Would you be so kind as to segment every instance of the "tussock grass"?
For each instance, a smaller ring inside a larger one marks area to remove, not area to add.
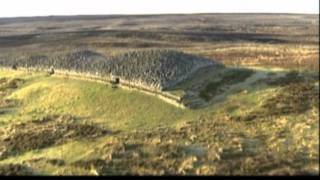
[[[133,91],[114,89],[106,85],[90,82],[52,77],[39,73],[24,77],[24,83],[6,95],[6,99],[15,98],[22,102],[21,106],[8,115],[0,115],[6,124],[0,126],[9,131],[0,131],[1,138],[11,134],[10,143],[2,147],[16,147],[11,145],[19,142],[14,134],[19,134],[26,138],[34,138],[25,142],[32,142],[38,139],[42,142],[41,133],[56,129],[56,134],[66,136],[70,133],[70,139],[63,138],[62,142],[54,140],[52,144],[37,146],[27,143],[23,147],[35,147],[23,149],[13,148],[15,153],[6,156],[0,163],[3,167],[11,164],[28,167],[33,173],[40,174],[69,175],[112,175],[127,174],[174,175],[178,174],[187,175],[276,175],[317,174],[319,161],[318,140],[318,93],[315,89],[314,83],[318,80],[312,74],[284,72],[284,76],[261,76],[260,78],[273,78],[274,84],[268,84],[269,81],[251,81],[249,92],[236,91],[226,97],[225,101],[197,110],[180,110],[158,99]],[[84,125],[90,127],[98,127],[116,132],[91,138],[83,137],[86,133],[86,128],[77,128]],[[70,114],[77,118],[73,121],[56,121],[55,118],[46,120],[49,114]],[[287,84],[286,77],[304,77],[296,79]],[[253,113],[260,114],[249,121],[247,120]],[[3,72],[2,78],[7,78],[12,74]],[[22,134],[30,129],[31,136]],[[9,127],[17,126],[14,133]],[[231,71],[225,77],[234,76]],[[234,78],[225,81],[234,83]],[[290,113],[274,113],[278,110],[284,112]],[[19,173],[28,174],[22,169]],[[245,76],[238,76],[245,79],[250,73]],[[50,136],[49,140],[57,136]]]

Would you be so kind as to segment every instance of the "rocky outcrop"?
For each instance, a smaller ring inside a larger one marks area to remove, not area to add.
[[[46,70],[53,69],[74,72],[86,75],[88,74],[100,77],[104,79],[110,79],[110,77],[118,77],[120,81],[120,85],[122,83],[134,86],[140,86],[152,90],[163,90],[171,87],[175,85],[190,76],[195,71],[202,67],[216,64],[214,62],[197,56],[173,50],[159,49],[152,49],[150,50],[144,50],[132,51],[121,54],[114,57],[108,57],[99,53],[87,50],[78,50],[62,56],[52,57],[50,58],[46,56],[31,56],[27,58],[7,60],[0,60],[0,66],[14,67],[33,68]]]
[[[134,81],[140,84],[153,87],[157,89],[164,89],[169,88],[173,86],[188,77],[193,72],[201,67],[212,65],[214,64],[212,61],[192,55],[183,53],[178,51],[168,50],[160,50],[156,49],[154,50],[132,51],[118,56],[115,64],[114,62],[111,72],[115,75],[121,77],[128,81]]]

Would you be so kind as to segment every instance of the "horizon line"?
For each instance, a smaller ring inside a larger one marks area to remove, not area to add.
[[[319,15],[319,11],[318,13],[307,13],[289,12],[196,12],[192,13],[146,13],[142,14],[136,13],[138,14],[132,13],[122,13],[102,14],[65,14],[45,15],[38,15],[14,16],[0,16],[0,19],[11,18],[27,18],[46,17],[55,17],[74,16],[144,16],[151,15],[149,16],[156,15],[192,15],[211,14],[280,14],[299,15]]]

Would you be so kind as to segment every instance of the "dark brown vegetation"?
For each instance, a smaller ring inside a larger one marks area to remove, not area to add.
[[[318,15],[288,14],[197,14],[193,15],[166,15],[160,16],[156,15],[144,16],[86,16],[62,17],[14,18],[0,19],[0,59],[26,58],[33,55],[51,57],[55,55],[69,53],[76,48],[87,48],[100,53],[105,56],[130,49],[163,48],[177,48],[183,51],[209,58],[230,65],[266,65],[289,68],[301,68],[318,69],[319,63],[318,59],[319,25]]]
[[[250,121],[261,118],[274,118],[274,116],[287,115],[295,115],[304,113],[308,110],[313,106],[319,107],[319,89],[315,86],[314,82],[317,82],[317,79],[308,79],[304,77],[299,75],[299,73],[295,71],[288,72],[284,77],[280,77],[276,79],[263,81],[265,83],[274,86],[278,86],[283,87],[274,92],[275,96],[268,99],[258,108],[252,112],[245,116],[234,117],[234,119],[239,120]]]
[[[225,65],[214,68],[208,66],[195,73],[202,77],[194,76],[188,81],[169,89],[198,100],[195,104],[208,103],[206,107],[198,105],[199,109],[185,109],[180,111],[186,113],[177,120],[168,118],[169,122],[154,122],[154,118],[148,115],[148,107],[134,119],[139,122],[124,121],[131,128],[115,133],[118,129],[111,132],[107,129],[111,121],[121,124],[123,119],[113,117],[127,112],[118,104],[113,107],[115,114],[102,114],[106,109],[101,106],[108,105],[109,91],[101,98],[99,89],[82,81],[61,91],[53,91],[52,98],[61,92],[74,90],[79,95],[70,100],[66,97],[61,106],[71,112],[72,105],[80,109],[75,114],[90,108],[99,110],[95,117],[80,115],[64,115],[58,111],[50,111],[58,101],[48,102],[44,115],[39,113],[38,101],[30,103],[33,107],[14,112],[18,107],[20,100],[7,99],[13,90],[19,92],[19,87],[36,82],[50,85],[49,80],[62,81],[61,78],[40,76],[38,81],[32,72],[27,79],[11,78],[0,78],[0,114],[5,120],[0,122],[0,175],[26,175],[35,174],[39,170],[41,174],[60,174],[129,175],[313,175],[319,174],[319,117],[319,54],[319,24],[318,15],[289,14],[194,14],[196,15],[103,16],[49,17],[0,19],[0,65],[14,69],[21,67],[30,67],[49,70],[54,69],[69,70],[103,76],[113,74],[122,82],[121,77],[134,80],[141,79],[151,85],[156,82],[162,87],[176,83],[178,79],[189,73],[199,60],[204,64],[215,64],[211,60]],[[252,66],[268,66],[307,71],[273,71],[268,74],[264,71],[230,67],[239,65]],[[150,128],[140,128],[140,117],[156,124]],[[140,101],[139,97],[117,97],[121,102],[125,100]],[[216,102],[214,98],[221,95],[226,98],[223,102]],[[77,154],[68,154],[73,148],[79,148]],[[79,107],[77,102],[84,102],[90,106]],[[99,108],[91,99],[99,100]],[[37,96],[20,99],[34,100]],[[172,113],[181,113],[172,108]],[[159,105],[155,111],[162,111]],[[80,96],[86,91],[85,98]],[[19,119],[22,115],[29,115]]]
[[[17,164],[8,164],[4,165],[0,165],[0,174],[3,176],[30,176],[35,175],[32,169],[29,167],[25,165]]]
[[[220,93],[224,91],[224,88],[228,87],[230,85],[243,82],[244,81],[254,73],[254,71],[245,69],[237,69],[233,70],[230,70],[224,74],[220,81],[211,82],[201,91],[200,92],[199,96],[205,100],[208,101],[213,97]]]
[[[0,158],[2,159],[8,156],[19,154],[25,152],[36,149],[40,149],[72,140],[84,138],[94,138],[111,133],[110,131],[88,124],[83,124],[77,123],[75,118],[71,116],[49,116],[41,119],[26,123],[15,124],[3,130],[3,134],[0,139],[1,150],[0,153],[1,154]]]

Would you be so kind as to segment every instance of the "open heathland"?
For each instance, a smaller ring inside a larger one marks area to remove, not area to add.
[[[0,19],[0,175],[319,175],[319,22],[318,15],[292,14],[198,14],[186,15],[175,15],[99,16],[61,16]]]

